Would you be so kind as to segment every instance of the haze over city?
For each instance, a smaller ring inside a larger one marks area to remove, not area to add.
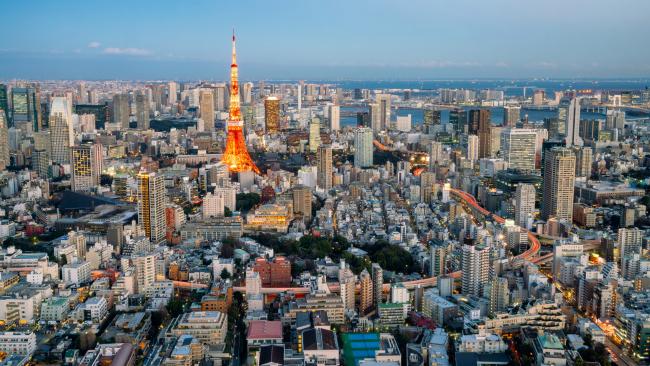
[[[70,1],[8,1],[3,6],[5,36],[0,41],[0,77],[40,79],[227,79],[223,67],[228,61],[228,50],[221,43],[235,27],[241,40],[240,53],[245,57],[246,79],[294,80],[387,79],[484,78],[647,78],[650,73],[650,50],[647,45],[649,3],[645,1],[549,1],[525,2],[513,0],[479,1],[330,1],[325,2],[297,1],[160,1],[153,5],[149,2],[118,0],[110,3],[74,0]]]

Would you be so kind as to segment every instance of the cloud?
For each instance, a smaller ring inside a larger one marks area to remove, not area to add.
[[[95,41],[93,41],[89,43],[87,47],[90,48],[99,48],[101,44],[102,43]]]
[[[106,47],[101,53],[112,55],[119,55],[142,56],[146,56],[151,54],[152,52],[148,50],[139,48],[126,48],[110,47]]]

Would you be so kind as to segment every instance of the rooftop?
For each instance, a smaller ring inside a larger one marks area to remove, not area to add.
[[[252,320],[249,325],[247,339],[282,339],[282,325],[281,321],[256,320]]]

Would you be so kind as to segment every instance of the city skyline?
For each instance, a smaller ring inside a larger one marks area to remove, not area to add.
[[[32,4],[13,2],[5,6],[7,29],[17,29],[26,18],[40,27],[28,27],[0,40],[0,78],[44,79],[135,80],[169,79],[184,80],[227,80],[228,48],[222,46],[234,26],[242,43],[240,52],[245,61],[246,79],[289,80],[305,79],[316,80],[417,80],[443,78],[642,78],[650,76],[650,50],[640,46],[650,27],[644,16],[650,11],[650,3],[639,1],[625,1],[625,12],[612,12],[610,4],[603,1],[562,3],[555,1],[534,4],[502,0],[486,4],[467,1],[446,4],[415,1],[408,6],[386,2],[356,2],[343,6],[337,1],[325,4],[294,3],[272,4],[257,2],[248,6],[204,1],[182,4],[167,2],[129,4],[118,0],[108,7],[77,1]],[[598,32],[598,24],[607,24],[607,31]]]

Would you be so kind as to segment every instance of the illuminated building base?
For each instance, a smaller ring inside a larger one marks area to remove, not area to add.
[[[233,127],[229,127],[225,149],[222,161],[228,168],[230,172],[238,173],[240,172],[253,171],[258,174],[261,174],[259,169],[254,163],[247,150],[244,137],[241,128]]]

